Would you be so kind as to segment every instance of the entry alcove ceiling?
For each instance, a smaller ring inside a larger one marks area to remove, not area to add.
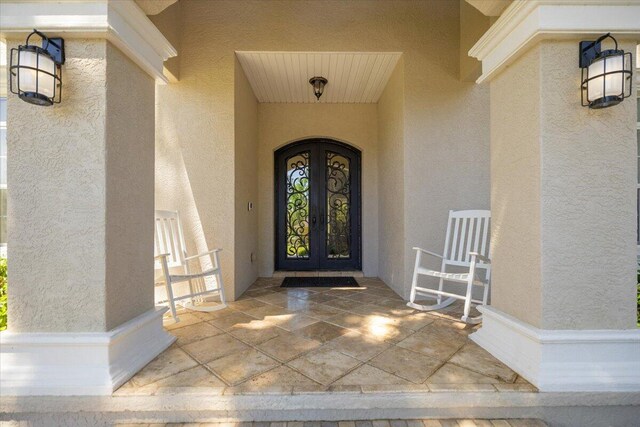
[[[257,52],[235,51],[238,59],[251,85],[257,100],[262,103],[377,103],[401,55],[401,52],[286,52],[264,51]],[[327,77],[328,81],[319,102],[315,98],[309,79],[315,76]]]

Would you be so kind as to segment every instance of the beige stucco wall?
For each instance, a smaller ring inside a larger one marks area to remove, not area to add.
[[[404,60],[401,58],[390,78],[377,105],[378,123],[378,173],[380,185],[378,210],[379,214],[379,224],[384,225],[378,228],[379,242],[385,242],[379,247],[378,268],[378,275],[387,284],[400,294],[404,293],[405,284],[404,277],[404,253],[406,249],[404,229],[404,158],[403,154],[404,140]]]
[[[29,105],[13,95],[8,100],[8,152],[9,224],[11,290],[9,294],[9,329],[15,332],[38,332],[107,331],[153,307],[152,235],[153,173],[154,81],[105,40],[66,40],[66,61],[63,76],[63,98],[61,104],[45,108]],[[18,41],[10,41],[12,48]]]
[[[426,246],[438,250],[442,247],[448,209],[485,208],[489,206],[488,87],[459,82],[459,3],[439,1],[335,1],[328,7],[324,1],[286,1],[280,2],[240,1],[190,2],[182,3],[181,82],[158,89],[158,150],[157,185],[158,204],[171,205],[189,210],[190,239],[224,247],[223,266],[229,287],[235,286],[233,253],[236,240],[233,223],[236,203],[235,188],[229,177],[235,176],[234,145],[234,50],[333,51],[385,51],[404,52],[404,148],[398,147],[403,153],[405,195],[405,226],[404,277],[409,277],[413,264],[410,245]],[[261,272],[267,271],[261,241]],[[408,294],[409,283],[404,279],[404,290],[397,290],[404,295]],[[180,177],[180,182],[170,182],[169,175]]]
[[[111,44],[106,43],[106,54],[106,148],[106,322],[108,330],[115,327],[153,307],[153,252],[154,224],[152,220],[154,207],[155,80]]]
[[[260,275],[270,276],[274,268],[274,151],[290,142],[313,137],[326,137],[350,144],[361,151],[362,183],[362,265],[364,275],[376,277],[378,273],[378,198],[377,109],[375,104],[259,104],[259,175],[258,180],[260,228]]]
[[[182,18],[181,7],[183,2],[178,1],[168,7],[161,13],[147,16],[157,27],[162,29],[162,33],[172,46],[179,52],[181,52],[181,40]],[[172,80],[179,80],[180,76],[180,65],[181,53],[164,62],[165,75]]]
[[[258,215],[257,202],[259,189],[257,185],[258,179],[258,103],[242,68],[236,58],[234,83],[235,93],[235,221],[235,278],[236,284],[235,295],[241,295],[253,282],[256,278],[258,273]],[[249,211],[249,203],[254,207]]]
[[[493,244],[494,251],[493,304],[499,309],[543,329],[622,329],[635,327],[635,268],[636,252],[635,231],[636,144],[635,135],[636,113],[634,100],[627,100],[614,108],[591,110],[580,106],[579,77],[574,54],[579,40],[541,42],[491,82],[492,208],[494,213]],[[632,51],[635,43],[620,43],[623,49]],[[527,114],[513,114],[515,110]]]
[[[461,80],[470,82],[474,82],[481,74],[481,62],[474,58],[469,56],[468,52],[490,27],[492,19],[483,14],[465,0],[459,0],[460,4],[460,38],[459,61],[459,75]]]
[[[542,305],[541,278],[541,248],[540,233],[541,215],[539,202],[541,165],[540,128],[540,86],[530,83],[540,81],[539,46],[531,50],[512,65],[508,72],[502,73],[491,81],[491,190],[492,228],[491,238],[493,259],[491,301],[494,306],[533,325],[540,326]],[[514,111],[526,111],[528,114],[513,114]]]

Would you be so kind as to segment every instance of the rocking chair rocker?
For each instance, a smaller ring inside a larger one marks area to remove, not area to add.
[[[489,258],[489,239],[490,211],[482,210],[468,210],[466,211],[449,211],[449,215],[444,248],[444,254],[440,255],[417,247],[412,248],[417,251],[409,303],[408,301],[407,306],[424,311],[431,311],[443,309],[457,300],[464,300],[464,313],[460,320],[467,323],[476,324],[481,322],[481,316],[475,317],[469,317],[471,303],[487,305],[491,270],[491,266]],[[421,266],[422,254],[442,259],[440,271],[432,270]],[[438,290],[418,286],[418,278],[421,275],[439,278]],[[445,281],[466,284],[466,292],[462,294],[443,291]],[[435,305],[423,305],[415,303],[418,295],[437,300]],[[472,299],[473,286],[483,287],[483,295],[482,300]],[[455,272],[447,271],[447,267],[456,267],[460,269],[468,269],[468,272]],[[478,270],[484,270],[483,278],[478,277]]]

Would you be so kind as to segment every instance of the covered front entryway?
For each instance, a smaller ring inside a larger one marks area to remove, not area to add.
[[[328,139],[307,139],[286,146],[275,152],[275,170],[276,184],[275,199],[276,213],[276,268],[283,270],[357,270],[361,269],[360,151],[345,144]]]

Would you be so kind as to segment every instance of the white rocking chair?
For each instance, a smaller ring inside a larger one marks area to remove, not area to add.
[[[165,285],[167,299],[157,303],[168,303],[175,322],[179,322],[176,310],[176,302],[188,309],[207,312],[215,311],[226,307],[226,302],[218,253],[223,249],[216,249],[191,256],[187,256],[183,232],[178,212],[158,210],[155,213],[155,258],[157,268],[161,269],[162,274],[155,279],[155,285]],[[190,271],[189,262],[198,260],[209,256],[212,267],[196,273]],[[219,295],[220,303],[213,306],[195,305],[196,301],[202,301],[204,296]],[[172,285],[183,282],[189,282],[189,293],[175,297]],[[203,278],[211,276],[215,277],[216,288],[207,289]],[[184,274],[173,274],[169,271],[173,268],[182,268]],[[201,282],[200,289],[196,289],[195,282]]]
[[[489,243],[490,211],[482,210],[468,210],[466,211],[449,211],[449,215],[444,248],[444,254],[440,255],[417,247],[412,248],[417,252],[410,296],[410,301],[406,305],[419,310],[428,311],[439,310],[450,305],[456,300],[464,300],[464,313],[461,320],[467,323],[476,324],[481,322],[481,316],[475,317],[468,317],[472,303],[486,305],[488,297],[491,269],[489,257]],[[424,254],[442,259],[440,271],[431,270],[421,266],[422,254]],[[418,278],[421,275],[439,278],[439,285],[437,290],[418,286]],[[443,291],[444,281],[466,284],[466,292],[462,294]],[[417,295],[437,300],[435,305],[423,305],[415,303]],[[484,287],[482,300],[472,299],[473,286]],[[447,272],[447,267],[468,268],[468,272]],[[480,278],[477,273],[479,269],[484,270],[484,277]]]

